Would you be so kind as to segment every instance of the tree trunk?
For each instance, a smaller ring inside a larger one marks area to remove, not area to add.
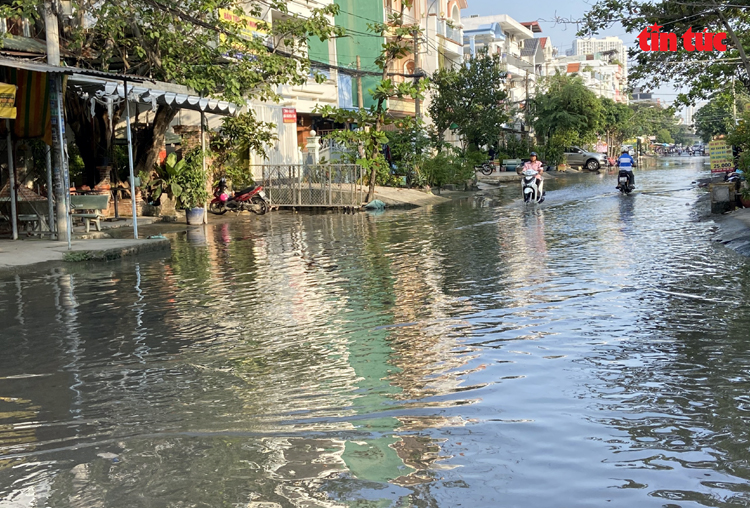
[[[179,110],[167,105],[160,105],[156,113],[152,124],[139,132],[136,141],[137,150],[134,155],[135,161],[135,166],[134,171],[136,175],[142,172],[147,172],[151,170],[156,163],[159,153],[164,145],[165,133]]]
[[[86,100],[81,99],[75,94],[65,94],[65,103],[68,126],[73,132],[78,151],[84,163],[83,183],[92,188],[100,182],[100,175],[97,168],[99,161],[110,156],[113,133],[110,127],[109,116],[107,108],[97,103],[95,107],[94,117],[90,117],[90,103]],[[120,119],[121,109],[113,107],[112,126],[116,126]]]

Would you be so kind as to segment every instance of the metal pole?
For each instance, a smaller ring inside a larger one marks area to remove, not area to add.
[[[202,110],[200,114],[201,121],[200,132],[201,136],[202,164],[202,170],[207,179],[207,164],[205,156],[206,149],[205,136],[205,132],[204,125],[206,121],[205,113]],[[208,208],[208,200],[206,200],[204,208],[203,224],[207,224]],[[207,184],[208,186],[208,179]]]
[[[52,166],[52,147],[48,145],[46,152],[47,187],[48,209],[48,222],[50,233],[54,233],[54,210],[53,189]]]
[[[735,78],[736,77],[732,76],[732,98],[733,102],[732,107],[733,105],[733,122],[736,127],[737,124],[737,111],[736,106],[735,85]]]
[[[13,154],[12,139],[10,127],[10,122],[7,118],[5,121],[7,133],[7,145],[8,159],[9,181],[10,197],[11,211],[12,233],[12,240],[17,240],[18,238],[17,218],[16,199],[15,176],[14,159]]]
[[[131,125],[129,103],[129,97],[127,80],[124,80],[124,92],[126,104],[126,127],[128,147],[129,167],[129,172],[131,192],[132,212],[134,234],[134,238],[138,239],[137,209],[135,184],[133,155],[132,146],[132,142]]]
[[[64,188],[61,193],[62,205],[58,207],[58,240],[60,225],[64,225],[66,230],[66,237],[69,251],[71,247],[72,221],[70,206],[70,184],[67,153],[65,139],[65,133],[63,107],[64,107],[63,96],[63,79],[61,74],[55,74],[54,80],[56,91],[56,109],[57,131],[59,147],[60,161],[62,184]],[[65,220],[61,221],[60,214],[65,214]]]
[[[362,80],[361,69],[361,60],[358,54],[356,58],[357,72],[358,70],[357,79],[358,103],[359,110],[363,108],[363,93]]]
[[[414,72],[418,75],[414,79],[415,85],[419,86],[420,76],[419,78],[420,70],[419,35],[419,30],[415,29],[413,32],[414,42]],[[418,95],[415,99],[415,117],[418,121],[421,117],[421,101]]]

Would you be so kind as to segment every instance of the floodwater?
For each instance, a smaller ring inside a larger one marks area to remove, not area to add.
[[[750,505],[750,263],[712,240],[714,223],[699,220],[694,204],[701,192],[690,183],[707,172],[699,159],[686,160],[637,172],[637,191],[629,197],[617,194],[614,175],[589,175],[550,182],[547,202],[527,209],[512,201],[494,208],[459,202],[433,208],[370,214],[269,214],[172,234],[173,254],[104,264],[73,265],[0,279],[0,507],[516,507],[717,507]]]

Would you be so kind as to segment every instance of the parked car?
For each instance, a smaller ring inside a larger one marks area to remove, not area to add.
[[[564,154],[568,165],[575,167],[578,166],[592,171],[596,171],[603,166],[607,167],[607,158],[605,153],[589,152],[574,146],[566,149]]]

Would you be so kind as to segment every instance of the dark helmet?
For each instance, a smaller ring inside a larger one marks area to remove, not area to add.
[[[532,152],[531,151],[530,156],[538,157],[537,153],[536,152]]]

